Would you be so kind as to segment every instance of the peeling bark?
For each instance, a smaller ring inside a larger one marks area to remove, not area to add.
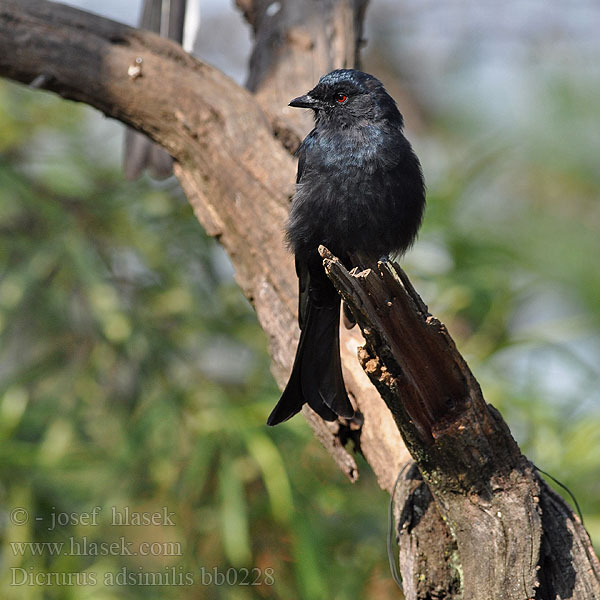
[[[319,76],[334,68],[356,64],[366,0],[284,1],[277,15],[268,14],[269,1],[237,0],[257,34],[247,91],[215,69],[197,60],[169,41],[60,4],[31,0],[0,0],[0,75],[89,104],[152,137],[174,156],[176,173],[200,223],[226,248],[236,269],[236,279],[254,307],[269,340],[274,374],[280,386],[286,383],[298,334],[296,322],[296,275],[283,242],[283,228],[294,186],[295,167],[291,152],[308,130],[307,116],[286,108],[289,99],[311,88]],[[330,255],[326,261],[330,275],[357,315],[366,343],[358,331],[342,332],[342,355],[345,381],[359,416],[351,422],[324,423],[307,407],[303,412],[316,435],[351,481],[359,475],[355,461],[344,445],[350,438],[358,445],[384,489],[391,491],[398,471],[411,460],[408,449],[418,465],[405,471],[397,496],[402,571],[408,598],[600,598],[600,568],[584,529],[563,501],[540,481],[496,411],[486,404],[472,375],[442,324],[430,315],[403,273],[391,264],[366,265],[367,269],[350,274]]]
[[[349,273],[339,260],[321,246],[326,272],[352,311],[366,342],[358,353],[363,367],[387,404],[417,467],[404,476],[397,499],[401,566],[406,586],[406,598],[464,597],[472,600],[547,598],[600,598],[600,567],[585,529],[563,500],[541,481],[533,465],[523,456],[499,413],[485,402],[479,386],[443,324],[432,316],[400,267],[390,262],[369,264],[354,256],[356,267]]]

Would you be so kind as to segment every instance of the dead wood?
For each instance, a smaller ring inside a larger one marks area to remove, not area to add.
[[[265,0],[238,0],[257,36],[247,91],[217,70],[195,59],[167,40],[66,6],[38,0],[0,0],[0,75],[86,103],[152,137],[173,155],[176,173],[200,223],[224,245],[236,269],[236,279],[254,307],[269,340],[274,376],[283,385],[291,366],[296,339],[296,277],[283,241],[283,228],[293,190],[295,166],[291,153],[308,129],[307,116],[293,115],[287,105],[289,99],[309,89],[321,73],[356,63],[366,0],[282,1],[276,15]],[[585,531],[562,500],[540,482],[497,413],[484,402],[478,386],[443,326],[430,315],[402,272],[388,263],[350,275],[329,255],[328,271],[358,315],[367,342],[359,357],[369,379],[356,359],[356,349],[364,341],[357,331],[342,334],[344,377],[360,416],[351,423],[325,424],[308,409],[303,412],[318,437],[351,481],[358,475],[355,459],[343,445],[351,438],[357,444],[385,489],[391,491],[397,472],[410,461],[402,436],[420,468],[407,469],[398,492],[401,562],[408,598],[600,598],[600,570]]]

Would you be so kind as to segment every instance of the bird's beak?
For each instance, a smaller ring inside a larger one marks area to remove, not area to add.
[[[302,108],[315,108],[317,103],[316,100],[307,94],[296,98],[290,101],[289,106],[293,107]]]

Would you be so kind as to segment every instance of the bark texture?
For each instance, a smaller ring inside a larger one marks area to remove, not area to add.
[[[585,528],[563,501],[541,481],[533,465],[523,456],[498,412],[485,402],[479,386],[442,323],[432,316],[400,267],[392,263],[362,264],[359,256],[353,260],[358,266],[350,274],[338,260],[322,247],[326,271],[357,319],[366,340],[359,352],[360,362],[387,404],[419,469],[411,469],[401,482],[397,500],[400,535],[400,564],[411,574],[406,580],[406,598],[462,597],[471,599],[508,598],[596,598],[600,592],[600,569]]]
[[[152,137],[174,156],[176,173],[200,222],[227,250],[235,266],[237,281],[253,304],[270,343],[274,375],[281,386],[290,370],[298,333],[296,322],[296,275],[283,242],[283,228],[294,186],[295,166],[291,152],[310,127],[306,116],[287,108],[289,99],[310,89],[320,75],[332,69],[356,64],[366,0],[302,0],[274,3],[263,0],[237,0],[257,36],[247,90],[241,88],[217,70],[193,58],[169,40],[54,3],[31,0],[0,0],[0,75],[85,102]],[[350,274],[330,255],[326,261],[330,276],[357,313],[367,343],[356,361],[357,348],[364,341],[357,331],[342,334],[344,377],[358,415],[352,422],[324,423],[308,407],[303,412],[316,435],[351,481],[358,476],[355,460],[344,446],[350,439],[362,451],[384,489],[391,491],[398,471],[411,460],[407,447],[418,465],[406,470],[397,495],[402,570],[407,598],[600,598],[600,568],[584,529],[563,501],[546,487],[522,455],[499,414],[484,402],[479,387],[442,324],[430,316],[403,273],[392,265],[362,265],[368,269]]]

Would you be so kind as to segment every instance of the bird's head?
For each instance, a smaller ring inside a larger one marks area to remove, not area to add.
[[[402,118],[393,99],[389,95],[380,81],[371,75],[357,70],[349,69],[339,69],[331,72],[321,78],[316,86],[306,94],[292,100],[288,106],[303,108],[309,108],[314,111],[317,124],[333,123],[341,127],[353,125],[362,122],[372,122],[386,119],[397,123],[402,127]]]

